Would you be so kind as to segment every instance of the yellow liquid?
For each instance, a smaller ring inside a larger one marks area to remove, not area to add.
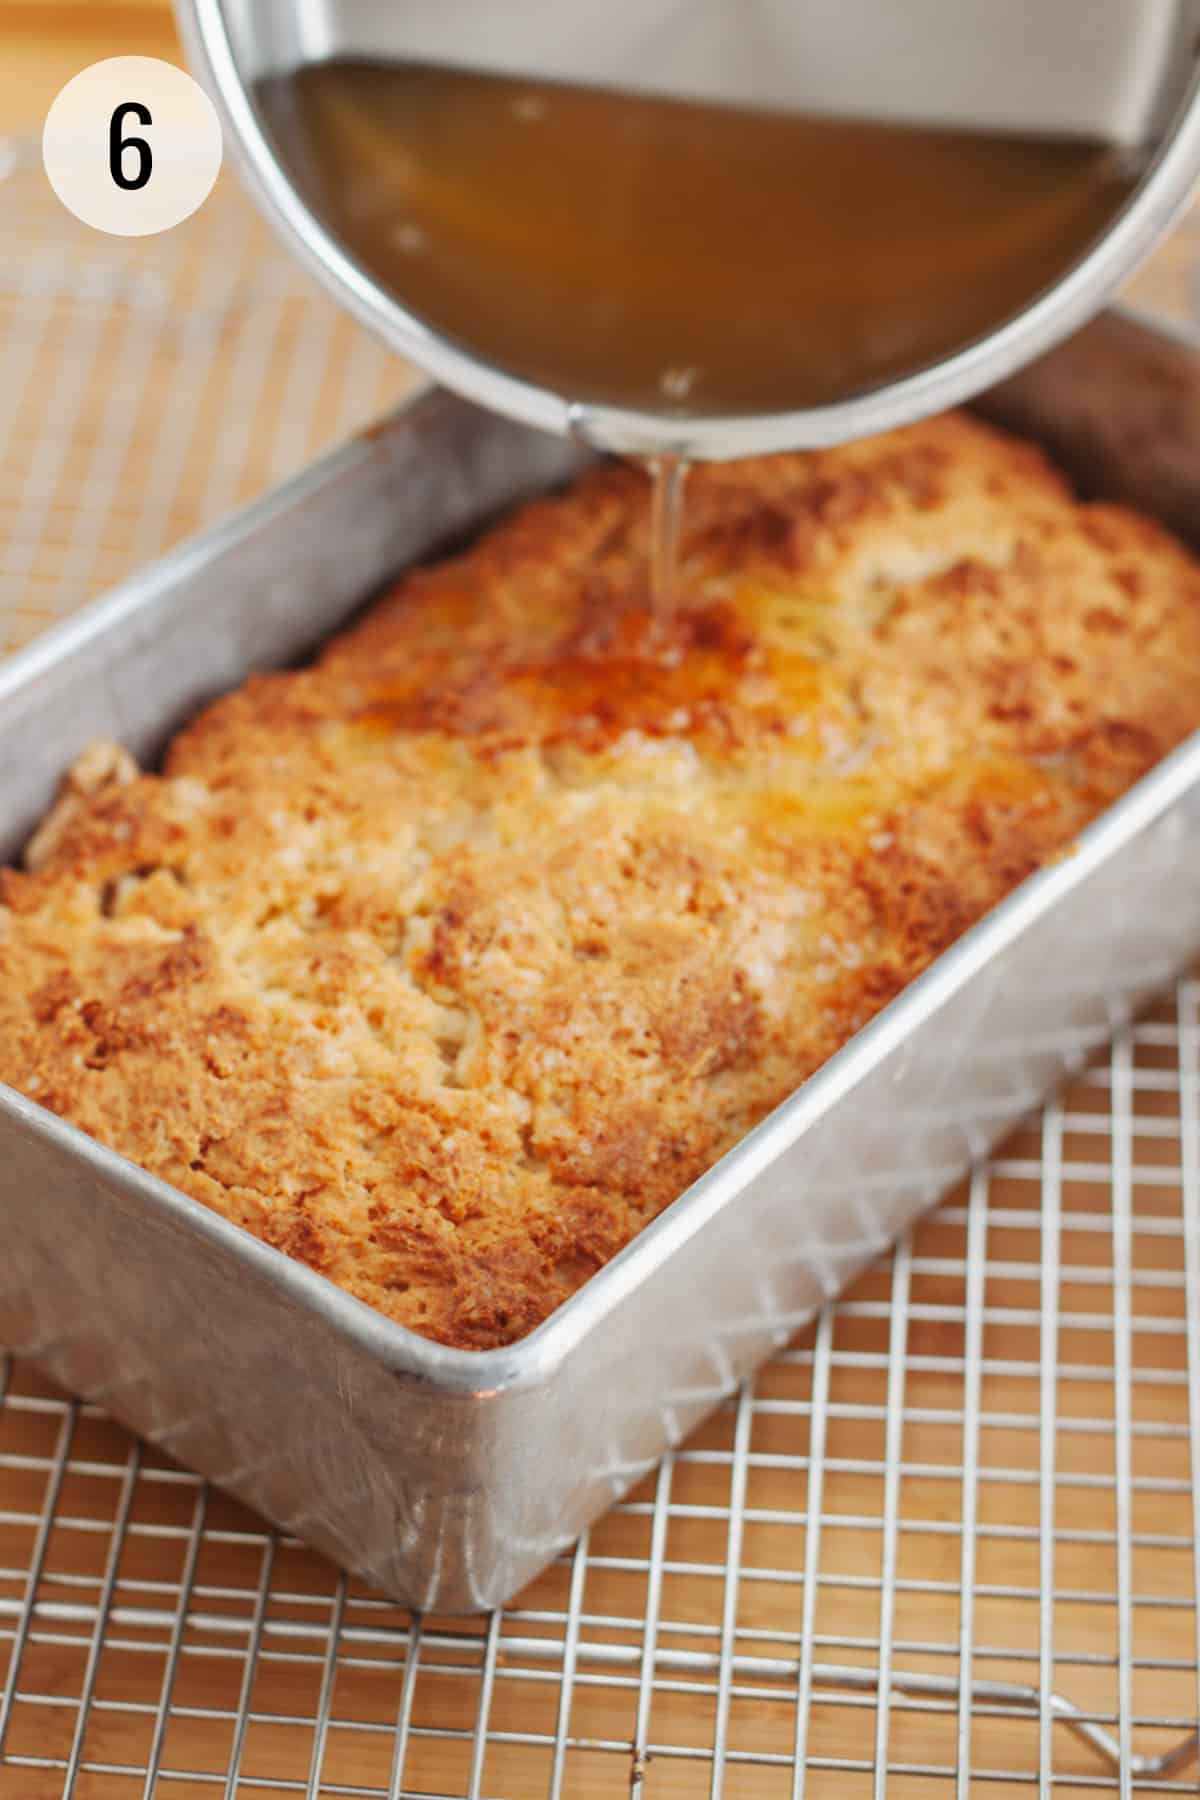
[[[662,414],[774,412],[836,401],[936,360],[998,325],[1051,283],[1088,247],[1129,193],[1133,180],[1117,155],[1094,144],[848,122],[645,98],[411,64],[336,59],[258,85],[258,106],[310,205],[342,244],[417,316],[473,353],[572,401],[629,405]]]

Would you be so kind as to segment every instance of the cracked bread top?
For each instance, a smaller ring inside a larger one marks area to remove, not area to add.
[[[160,774],[140,774],[121,750],[99,745],[78,763],[20,871],[0,874],[0,1078],[416,1331],[470,1349],[512,1341],[537,1324],[983,912],[1200,722],[1200,570],[1162,529],[1117,507],[1079,504],[1038,451],[955,414],[837,450],[695,469],[689,480],[677,608],[656,620],[647,603],[648,486],[636,470],[611,464],[503,522],[463,555],[408,575],[308,670],[257,676],[203,713],[173,744]]]

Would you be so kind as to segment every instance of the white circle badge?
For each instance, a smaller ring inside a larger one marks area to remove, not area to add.
[[[43,131],[43,161],[47,175],[61,202],[84,223],[109,234],[143,236],[171,229],[192,214],[211,192],[222,161],[222,134],[216,111],[202,88],[185,71],[163,60],[142,56],[121,56],[94,63],[67,82],[50,107]]]

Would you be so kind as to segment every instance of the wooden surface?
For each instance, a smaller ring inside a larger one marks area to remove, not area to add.
[[[309,1781],[337,1575],[299,1546],[279,1550],[266,1594],[267,1632],[252,1684],[245,1686],[247,1634],[267,1550],[261,1523],[219,1495],[210,1501],[173,1691],[163,1685],[198,1497],[195,1482],[91,1409],[75,1420],[39,1376],[18,1365],[0,1415],[0,1678],[46,1514],[54,1514],[36,1597],[45,1606],[82,1605],[91,1615],[41,1613],[20,1665],[0,1800],[58,1800],[86,1693],[77,1800],[133,1800],[142,1793],[158,1707],[168,1703],[161,1800],[197,1800],[222,1792],[240,1712],[247,1717],[240,1795]],[[1032,1131],[1013,1141],[969,1215],[961,1194],[920,1228],[905,1279],[911,1286],[899,1443],[904,1474],[891,1488],[886,1436],[893,1271],[872,1272],[838,1314],[831,1341],[815,1644],[823,1661],[877,1666],[887,1507],[894,1504],[898,1585],[892,1626],[897,1667],[958,1675],[963,1537],[975,1523],[975,1676],[1036,1685],[1039,1614],[1041,1139]],[[724,1620],[756,1667],[729,1690],[725,1800],[771,1800],[791,1794],[816,1375],[811,1332],[763,1374],[747,1414],[720,1413],[692,1441],[673,1471],[665,1554],[645,1800],[679,1800],[708,1792]],[[1139,1130],[1133,1141],[1134,1263],[1133,1397],[1135,1709],[1194,1717],[1196,1641],[1180,1216],[1181,1114],[1185,1090],[1169,1010],[1133,1049]],[[1067,1174],[1055,1464],[1055,1685],[1110,1718],[1117,1698],[1116,1414],[1110,1086],[1097,1079],[1075,1087],[1061,1148]],[[581,1622],[562,1791],[567,1800],[629,1796],[657,1485],[654,1478],[596,1528],[579,1572]],[[197,395],[193,439],[162,529],[171,538],[273,477],[305,366],[291,351],[311,339],[339,371],[364,354],[353,328],[332,311],[315,312],[301,287],[272,289],[270,355],[229,471],[211,469],[219,415],[245,393],[255,330],[250,260],[239,267],[207,404]],[[570,1567],[546,1574],[505,1618],[478,1792],[507,1800],[537,1800],[549,1790],[563,1678]],[[65,8],[44,0],[0,0],[0,131],[33,131],[62,81],[92,60],[122,51],[177,55],[171,20],[159,0]],[[318,1794],[388,1791],[408,1621],[353,1586],[345,1600]],[[470,1791],[485,1645],[478,1625],[460,1622],[418,1664],[403,1791],[459,1796]],[[120,519],[155,471],[159,412],[170,403],[173,339],[163,338],[111,502],[114,532],[71,590],[72,605],[146,553]],[[870,1794],[874,1707],[823,1696],[812,1705],[808,1794],[821,1800]],[[959,1723],[953,1710],[892,1709],[888,1793],[899,1800],[952,1791]],[[1037,1725],[979,1712],[966,1739],[971,1768],[1005,1773],[969,1786],[998,1800],[1036,1791]],[[100,337],[75,418],[80,474],[64,450],[61,494],[96,475],[120,333]],[[1194,254],[1181,237],[1138,285],[1144,295],[1187,309]],[[1054,1769],[1077,1796],[1106,1792],[1095,1754],[1056,1731]],[[307,450],[347,422],[332,375],[313,405]],[[112,1615],[93,1658],[91,1622],[116,1543]],[[370,364],[363,404],[381,405],[408,377]],[[972,1301],[963,1257],[971,1230],[987,1251],[986,1281]],[[61,544],[51,530],[22,590],[56,578]],[[19,458],[37,438],[42,401],[34,383],[14,440]],[[963,1480],[967,1412],[979,1416],[979,1488]],[[735,1593],[727,1569],[733,1511],[743,1532]],[[73,499],[45,514],[70,549]],[[1171,1730],[1138,1728],[1139,1750],[1164,1748]],[[747,1488],[732,1491],[739,1431]],[[27,631],[52,616],[25,601]],[[947,1772],[942,1780],[902,1771],[923,1763]]]
[[[182,61],[169,6],[162,0],[126,0],[114,6],[100,0],[65,6],[46,0],[0,0],[0,134],[37,131],[55,94],[72,75],[96,60],[120,54],[146,54]]]

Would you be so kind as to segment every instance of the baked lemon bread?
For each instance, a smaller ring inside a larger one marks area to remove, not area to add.
[[[638,472],[614,464],[521,511],[460,557],[411,573],[308,670],[259,676],[203,713],[173,744],[160,774],[140,774],[120,749],[98,745],[79,762],[19,871],[0,875],[0,1078],[412,1329],[457,1347],[492,1347],[528,1332],[965,929],[1200,722],[1200,568],[1161,528],[1115,507],[1079,504],[1037,451],[954,414],[851,447],[696,469],[690,478],[677,609],[659,620],[647,608],[648,488]]]

